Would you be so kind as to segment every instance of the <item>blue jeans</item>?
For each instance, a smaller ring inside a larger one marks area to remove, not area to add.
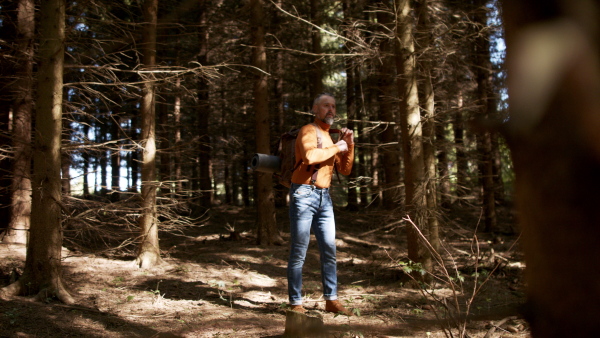
[[[302,305],[302,270],[310,240],[310,234],[311,228],[315,235],[319,247],[324,300],[337,300],[337,276],[335,234],[335,224],[333,206],[328,189],[323,189],[308,185],[293,184],[290,189],[290,206],[289,210],[291,245],[287,271],[289,300],[291,305]]]

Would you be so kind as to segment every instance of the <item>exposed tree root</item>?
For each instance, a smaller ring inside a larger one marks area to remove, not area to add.
[[[75,298],[68,292],[59,277],[50,286],[42,288],[33,298],[36,301],[43,302],[50,298],[55,298],[65,304],[75,304]],[[27,295],[28,293],[25,287],[28,283],[28,279],[20,278],[19,280],[1,289],[0,290],[0,299],[4,300],[8,300],[13,297],[24,295]]]
[[[141,253],[140,253],[136,259],[136,264],[139,268],[144,269],[148,269],[156,266],[161,264],[163,262],[159,254],[155,252],[151,251],[145,251]]]

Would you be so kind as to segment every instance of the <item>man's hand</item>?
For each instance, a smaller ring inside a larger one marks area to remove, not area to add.
[[[348,145],[353,145],[354,143],[353,130],[346,128],[342,128],[341,130],[342,140],[344,140],[347,144]]]
[[[346,142],[347,141],[341,140],[334,144],[339,147],[341,153],[348,151],[348,146]]]

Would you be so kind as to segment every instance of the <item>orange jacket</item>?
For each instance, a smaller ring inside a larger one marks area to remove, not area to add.
[[[315,164],[320,164],[316,181],[315,186],[319,188],[329,188],[333,174],[334,162],[340,174],[349,175],[352,169],[354,157],[354,145],[348,145],[348,151],[344,153],[340,153],[340,148],[334,144],[329,133],[329,125],[315,118],[314,124],[322,130],[321,135],[322,149],[317,148],[317,134],[315,126],[313,124],[309,124],[302,127],[298,134],[295,146],[295,152],[296,164],[299,160],[303,160],[301,164],[294,172],[292,178],[292,183],[303,184],[310,184]]]

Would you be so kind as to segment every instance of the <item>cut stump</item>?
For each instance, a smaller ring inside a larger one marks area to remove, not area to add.
[[[321,316],[316,316],[298,312],[296,311],[288,310],[286,313],[286,318],[285,331],[282,338],[299,338],[304,337],[317,338],[326,337],[324,324]]]

